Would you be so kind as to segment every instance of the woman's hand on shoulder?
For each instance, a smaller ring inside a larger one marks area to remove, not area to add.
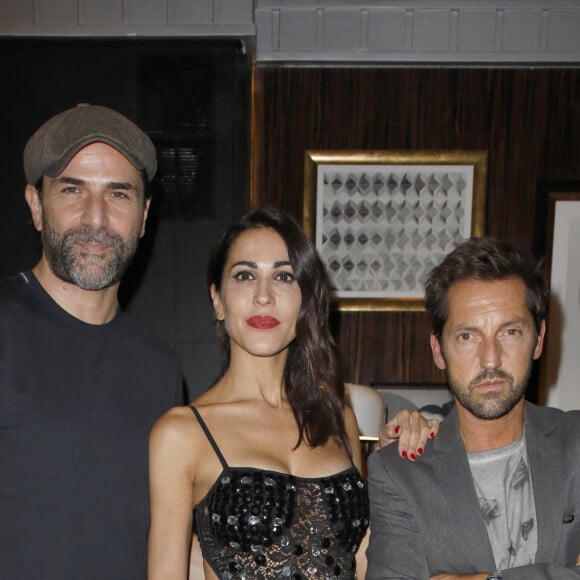
[[[384,447],[398,440],[398,450],[401,457],[414,461],[423,454],[427,440],[432,439],[436,436],[439,429],[440,422],[436,419],[426,419],[417,411],[401,410],[382,428],[379,437],[379,447]]]

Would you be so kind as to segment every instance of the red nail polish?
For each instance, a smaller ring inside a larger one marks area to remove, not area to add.
[[[395,434],[399,434],[401,428],[399,427],[401,426],[396,426],[395,429]]]
[[[435,435],[435,434],[436,433],[433,432],[429,433],[429,437],[430,439],[434,439]]]
[[[417,454],[421,456],[423,454],[423,450],[420,446],[417,450]]]
[[[410,459],[414,461],[416,458],[415,454],[413,453],[410,454]]]
[[[407,458],[407,453],[406,451],[402,451],[401,455],[403,458]]]

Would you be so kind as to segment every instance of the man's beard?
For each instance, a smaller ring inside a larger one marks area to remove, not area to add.
[[[461,404],[465,408],[475,416],[481,419],[497,419],[509,413],[524,396],[532,369],[532,360],[522,378],[518,381],[510,374],[498,369],[486,369],[471,381],[466,389],[457,384],[452,375],[448,371],[449,386],[451,391]],[[500,378],[511,386],[508,393],[493,391],[477,395],[475,389],[480,383]]]
[[[43,248],[53,273],[59,278],[67,283],[71,283],[85,290],[97,291],[108,287],[120,281],[136,250],[140,238],[137,234],[125,239],[118,235],[106,232],[104,228],[95,231],[86,226],[75,230],[71,230],[61,233],[53,229],[43,220],[42,238]],[[91,243],[105,244],[109,248],[107,254],[91,256],[85,256],[84,263],[78,254],[82,252],[76,244]]]

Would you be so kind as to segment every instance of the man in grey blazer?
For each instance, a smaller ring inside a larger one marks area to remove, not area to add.
[[[391,445],[370,456],[369,481],[371,524],[367,579],[480,580],[496,578],[526,580],[560,580],[580,578],[576,563],[580,550],[580,413],[538,407],[524,400],[533,360],[542,354],[548,292],[537,262],[508,244],[488,238],[466,240],[432,271],[426,284],[426,308],[432,319],[431,347],[436,367],[446,369],[456,405],[440,427],[438,436],[427,444],[422,457],[415,464],[402,460]]]

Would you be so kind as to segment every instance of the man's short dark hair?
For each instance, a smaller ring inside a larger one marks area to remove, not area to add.
[[[482,238],[471,238],[460,245],[447,256],[443,261],[431,271],[425,285],[425,309],[430,313],[433,333],[440,339],[448,316],[448,291],[453,284],[470,279],[487,281],[502,280],[510,278],[520,278],[526,285],[527,305],[539,333],[541,323],[546,317],[549,292],[542,270],[542,264],[532,256],[507,242],[488,237]]]

